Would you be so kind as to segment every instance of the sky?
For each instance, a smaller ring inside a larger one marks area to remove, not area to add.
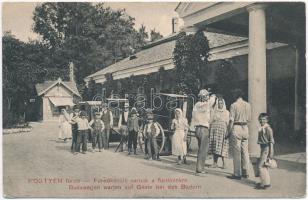
[[[174,10],[178,3],[176,2],[162,2],[152,3],[140,2],[136,3],[132,2],[128,3],[114,2],[105,2],[106,6],[109,6],[113,9],[125,9],[128,14],[129,15],[135,18],[135,28],[139,28],[143,23],[146,27],[146,31],[150,32],[150,28],[160,32],[164,36],[171,35],[171,21],[173,17],[177,17],[177,14]],[[9,31],[19,39],[26,42],[30,39],[37,39],[39,36],[32,31],[33,21],[32,19],[35,6],[39,3],[35,2],[14,2],[10,3],[6,2],[2,4],[2,31]]]

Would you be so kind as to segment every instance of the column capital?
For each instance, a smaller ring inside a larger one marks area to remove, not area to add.
[[[266,4],[262,3],[255,3],[257,4],[253,4],[246,7],[247,11],[249,12],[257,10],[265,10],[267,6]]]
[[[198,28],[194,26],[187,26],[189,27],[184,27],[183,30],[188,34],[195,34],[198,30]]]

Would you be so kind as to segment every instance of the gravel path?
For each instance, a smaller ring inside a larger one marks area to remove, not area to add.
[[[31,133],[3,135],[3,149],[4,197],[102,197],[120,197],[124,198],[139,197],[184,197],[188,198],[199,197],[207,198],[212,197],[304,197],[306,187],[306,175],[305,168],[292,165],[284,165],[280,168],[272,171],[272,188],[265,191],[258,191],[253,188],[254,184],[257,179],[237,181],[227,179],[226,176],[232,172],[232,159],[227,160],[228,169],[208,169],[208,174],[201,176],[194,176],[195,158],[189,158],[189,165],[176,166],[175,157],[171,156],[162,157],[162,162],[144,160],[141,152],[136,156],[128,156],[124,153],[114,153],[115,144],[107,151],[74,155],[70,153],[70,142],[64,143],[57,140],[57,123],[35,123]],[[210,164],[211,160],[206,161]]]

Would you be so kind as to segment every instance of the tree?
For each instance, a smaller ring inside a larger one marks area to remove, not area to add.
[[[179,36],[176,42],[175,48],[173,54],[173,60],[176,67],[177,86],[176,88],[177,92],[182,93],[191,94],[196,94],[201,87],[205,85],[207,80],[206,76],[209,72],[208,62],[209,52],[209,43],[203,32],[200,31],[193,35],[186,35],[183,31]]]
[[[221,60],[221,61],[217,67],[215,68],[217,69],[215,73],[215,81],[217,84],[217,93],[222,94],[225,100],[229,106],[232,101],[232,96],[231,91],[237,87],[237,83],[239,79],[239,75],[237,71],[233,66],[230,60]]]
[[[155,29],[154,29],[150,31],[150,34],[151,42],[158,40],[164,37],[160,34],[160,33],[155,31]]]
[[[73,61],[76,67],[75,71],[77,85],[82,88],[84,76],[85,77],[131,54],[132,49],[128,47],[142,46],[143,44],[138,45],[138,40],[136,41],[138,32],[134,28],[134,19],[126,14],[125,10],[120,10],[114,11],[109,8],[105,8],[103,3],[94,4],[83,2],[72,2],[66,3],[62,2],[52,3],[48,2],[37,6],[34,12],[34,31],[42,36],[44,42],[52,51],[54,61],[58,63],[68,63],[68,61]]]
[[[59,77],[65,79],[67,76],[66,69],[61,68],[57,68],[57,66],[53,65],[49,57],[49,49],[36,41],[32,41],[28,43],[22,42],[9,33],[5,33],[2,39],[3,47],[3,101],[5,110],[4,113],[12,113],[17,116],[23,115],[26,108],[25,104],[29,99],[34,97],[36,93],[34,86],[38,83],[48,79],[49,80],[57,79]]]

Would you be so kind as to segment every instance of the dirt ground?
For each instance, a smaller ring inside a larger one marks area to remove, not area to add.
[[[30,133],[3,135],[3,169],[4,197],[56,197],[60,198],[69,197],[105,198],[112,197],[124,198],[141,197],[174,197],[187,198],[200,197],[205,198],[216,197],[275,197],[279,198],[296,197],[303,197],[306,193],[306,164],[286,161],[278,161],[279,168],[271,171],[272,187],[265,191],[255,190],[254,185],[258,179],[254,178],[239,180],[230,180],[225,177],[232,173],[232,159],[227,160],[227,169],[217,169],[207,168],[208,173],[203,176],[194,176],[196,158],[188,157],[189,165],[175,165],[175,156],[163,156],[161,162],[144,160],[141,151],[135,156],[127,156],[127,153],[114,153],[116,144],[112,144],[110,150],[101,152],[73,155],[70,151],[70,141],[66,143],[57,140],[58,132],[58,127],[56,123],[35,123]],[[207,160],[207,164],[211,164],[212,160]]]

